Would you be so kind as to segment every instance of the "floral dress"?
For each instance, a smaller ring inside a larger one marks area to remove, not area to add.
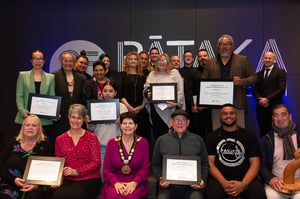
[[[27,152],[22,149],[20,143],[14,139],[8,144],[6,149],[4,150],[1,158],[0,173],[1,178],[0,185],[0,198],[5,195],[13,199],[29,198],[33,199],[34,197],[29,195],[33,194],[29,192],[25,194],[25,192],[21,192],[19,187],[16,186],[14,182],[15,178],[22,178],[26,165],[28,157],[33,155],[38,156],[54,156],[54,151],[52,146],[48,140],[37,143],[31,151]],[[39,185],[39,188],[31,192],[38,192],[36,191],[44,192],[45,187]],[[37,195],[39,194],[34,194]]]

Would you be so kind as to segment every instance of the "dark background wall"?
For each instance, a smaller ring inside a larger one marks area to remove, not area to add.
[[[2,71],[0,76],[2,95],[1,133],[6,140],[17,134],[18,126],[13,122],[17,111],[15,101],[15,87],[19,70],[27,70],[31,69],[29,60],[32,49],[42,49],[46,55],[45,71],[52,71],[60,66],[50,60],[63,50],[72,50],[73,46],[65,43],[77,40],[83,40],[92,43],[100,49],[112,55],[113,59],[112,67],[120,70],[122,56],[133,50],[137,50],[137,47],[124,45],[124,41],[135,41],[142,45],[143,49],[148,50],[154,44],[160,44],[162,51],[171,55],[177,54],[187,49],[195,52],[204,44],[208,45],[206,41],[210,42],[212,49],[216,54],[216,45],[218,37],[226,32],[234,37],[236,49],[246,41],[250,42],[237,52],[248,56],[256,69],[258,65],[262,54],[272,39],[275,41],[282,59],[281,66],[284,65],[287,71],[288,85],[285,101],[292,109],[293,118],[299,123],[300,98],[298,89],[300,80],[298,54],[298,47],[300,43],[298,20],[300,16],[300,3],[296,0],[247,0],[243,1],[233,0],[214,0],[210,1],[198,0],[154,0],[150,1],[132,0],[112,0],[108,1],[90,0],[83,1],[73,0],[53,0],[37,1],[30,0],[26,1],[2,1],[0,22],[1,26],[1,59]],[[249,93],[249,116],[247,122],[247,128],[257,134],[257,127],[255,115],[255,102],[250,88]],[[181,47],[168,45],[169,41],[194,41],[193,45]],[[96,59],[100,51],[94,50],[95,54],[91,55],[91,60]],[[160,35],[161,39],[150,39],[150,35]],[[88,48],[84,45],[79,45],[76,50]]]

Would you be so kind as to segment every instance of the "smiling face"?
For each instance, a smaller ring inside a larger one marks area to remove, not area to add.
[[[233,52],[234,46],[233,42],[227,37],[223,37],[219,40],[218,47],[218,53],[219,53],[221,57],[227,57],[231,56],[232,52]]]
[[[78,71],[82,72],[86,71],[88,66],[88,62],[84,57],[80,57],[80,59],[79,57],[75,64],[75,69]]]
[[[227,107],[223,107],[220,111],[220,120],[221,124],[227,127],[231,127],[237,124],[237,113],[234,107],[226,106]]]
[[[143,68],[147,68],[149,63],[149,56],[145,53],[141,53],[139,56],[139,60],[141,64],[141,65]]]
[[[105,63],[107,71],[108,70],[109,70],[111,62],[109,57],[104,57],[101,61]]]
[[[209,57],[207,51],[206,51],[202,50],[204,51],[199,51],[197,55],[197,59],[200,65],[202,66],[206,64],[208,59],[209,59]]]
[[[105,85],[103,89],[103,95],[104,99],[114,99],[117,93],[117,91],[110,85]]]
[[[173,129],[178,135],[180,138],[186,130],[189,125],[190,120],[188,120],[185,116],[181,115],[176,115],[176,116],[170,119],[170,124]]]
[[[98,66],[97,64],[94,68],[94,71],[93,72],[94,76],[97,81],[101,81],[105,79],[105,77],[106,71],[105,66],[104,66],[100,64]]]
[[[71,130],[76,130],[81,129],[82,126],[84,122],[84,120],[83,116],[78,114],[79,113],[72,113],[67,117],[69,118],[69,122]]]
[[[152,49],[150,52],[150,56],[151,62],[156,63],[158,61],[159,51],[156,49]]]
[[[167,58],[165,56],[161,56],[159,60],[158,61],[158,65],[157,63],[158,69],[158,70],[162,72],[166,72],[167,68],[167,63],[168,65],[167,60]]]
[[[121,129],[123,135],[134,135],[135,131],[137,128],[137,124],[134,123],[133,119],[129,118],[125,118],[120,125],[120,129]]]
[[[32,139],[36,138],[37,140],[39,129],[39,121],[38,119],[34,117],[30,117],[30,118],[25,119],[23,127],[23,132],[25,140],[26,139]]]
[[[44,58],[44,54],[43,53],[39,51],[36,51],[32,53],[31,62],[34,69],[42,69],[45,62]]]
[[[192,67],[194,59],[193,56],[192,52],[186,52],[184,55],[184,65],[187,67]]]
[[[277,128],[284,129],[288,126],[291,120],[291,116],[288,110],[284,107],[281,107],[273,110],[272,119],[273,123]]]
[[[179,69],[180,67],[180,57],[176,55],[175,55],[171,57],[170,62],[172,66],[173,69]]]
[[[269,67],[273,65],[275,61],[275,57],[274,53],[270,52],[266,52],[263,57],[263,62],[266,67]]]
[[[138,62],[138,57],[135,55],[130,55],[128,58],[128,64],[129,68],[137,68]]]
[[[66,53],[62,55],[61,62],[62,67],[65,72],[71,72],[74,66],[74,56],[70,53]]]

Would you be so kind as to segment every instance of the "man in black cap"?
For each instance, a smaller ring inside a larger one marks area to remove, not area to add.
[[[178,109],[173,112],[171,116],[170,123],[171,127],[168,134],[163,135],[158,138],[155,144],[154,149],[152,160],[152,171],[154,175],[159,182],[159,190],[158,199],[172,199],[176,198],[180,199],[184,198],[188,199],[202,199],[203,197],[202,189],[204,188],[208,172],[208,160],[206,148],[203,139],[199,136],[188,131],[187,128],[190,122],[188,113],[181,109]],[[166,181],[162,182],[162,169],[163,155],[193,156],[201,156],[201,179],[200,184],[186,185],[173,185]]]

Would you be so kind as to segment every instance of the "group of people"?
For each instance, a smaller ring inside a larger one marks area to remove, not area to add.
[[[128,198],[144,198],[148,190],[148,178],[150,169],[158,182],[158,198],[204,198],[222,198],[227,197],[258,198],[279,198],[285,196],[278,192],[283,184],[282,179],[284,166],[293,159],[293,153],[298,147],[298,134],[296,126],[293,122],[288,107],[282,104],[281,98],[286,86],[286,72],[274,66],[275,60],[274,52],[266,52],[263,58],[264,70],[257,74],[247,56],[234,54],[234,41],[230,35],[222,35],[218,41],[218,56],[210,59],[205,49],[200,49],[197,53],[198,67],[193,67],[194,60],[192,52],[188,50],[184,52],[182,65],[177,55],[170,57],[154,47],[149,51],[129,52],[124,59],[123,72],[118,72],[110,68],[111,58],[109,54],[104,53],[93,64],[93,75],[91,76],[86,72],[89,61],[84,50],[76,59],[69,51],[60,56],[61,68],[51,74],[44,71],[45,55],[41,50],[34,50],[31,55],[32,70],[20,72],[17,82],[16,97],[18,111],[15,122],[21,125],[19,134],[7,147],[1,157],[0,184],[0,198],[42,198],[46,195],[55,198]],[[63,173],[64,179],[61,187],[28,185],[22,178],[27,159],[31,155],[64,157],[66,161]],[[201,156],[201,184],[185,185],[175,185],[162,181],[162,160],[164,155]],[[216,110],[198,106],[196,98],[200,88],[200,80],[231,80],[234,84],[234,96],[233,104],[226,104]],[[115,98],[120,99],[120,116],[114,123],[90,124],[85,105],[91,99],[107,100]],[[27,106],[29,93],[62,96],[60,115],[58,120],[41,119],[29,112]],[[256,137],[245,129],[245,116],[247,105],[246,90],[250,85],[254,85],[254,94],[257,99],[257,116],[260,129],[261,147]],[[151,85],[155,83],[175,83],[177,101],[167,101],[163,103],[153,103],[152,98]],[[266,183],[265,190],[262,182]],[[150,143],[155,143],[153,148]],[[256,176],[261,176],[262,181]]]

